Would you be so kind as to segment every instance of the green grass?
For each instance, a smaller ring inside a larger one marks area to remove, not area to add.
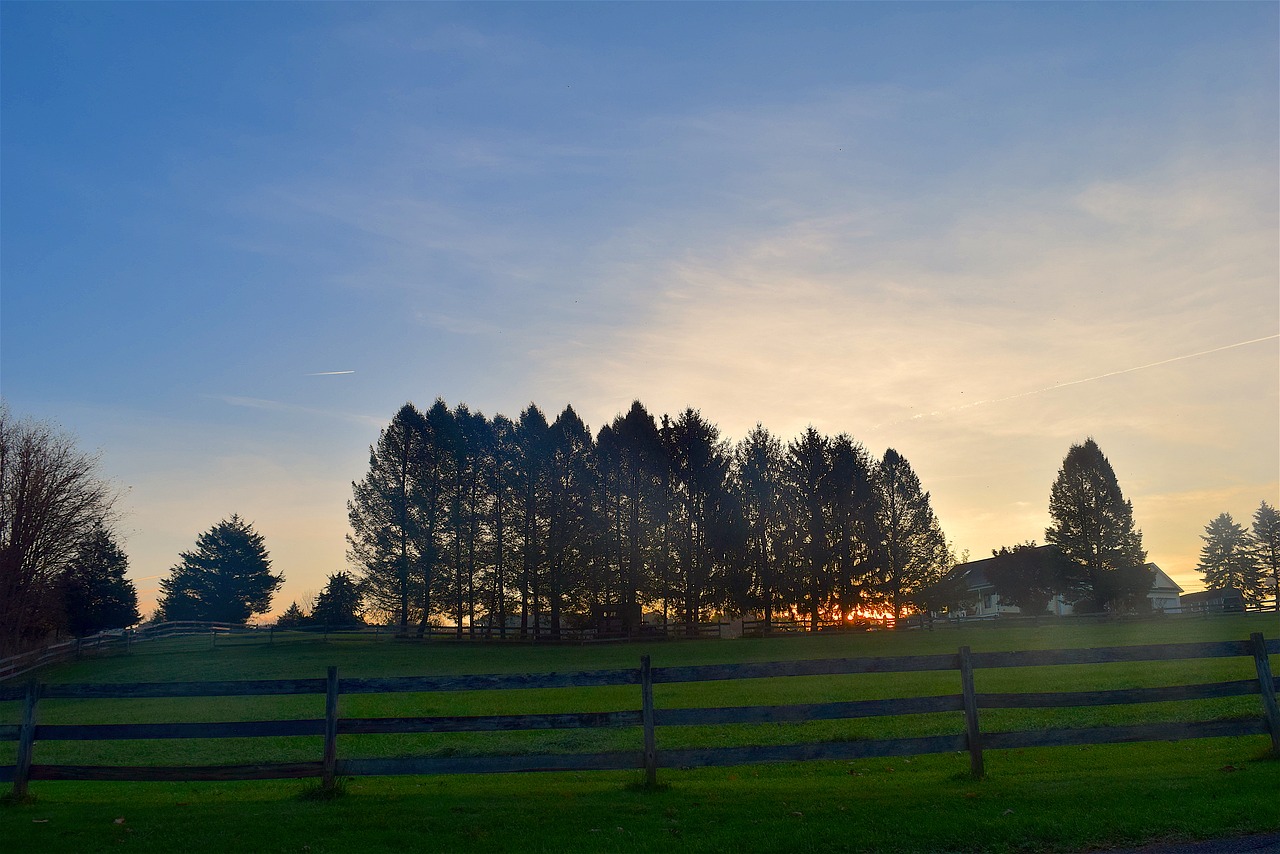
[[[185,784],[31,783],[35,803],[0,805],[0,836],[16,850],[352,851],[427,850],[635,851],[659,846],[676,851],[791,850],[798,844],[841,850],[916,851],[1067,851],[1164,839],[1192,839],[1280,829],[1280,762],[1265,758],[1266,737],[987,753],[987,780],[969,781],[967,754],[659,772],[667,789],[636,790],[637,773],[589,773],[352,779],[342,797],[327,801],[304,798],[302,781]],[[206,637],[135,646],[134,655],[77,662],[41,674],[49,682],[163,681],[319,677],[331,663],[345,676],[564,671],[637,666],[640,654],[651,654],[655,666],[748,661],[954,652],[961,644],[980,651],[1243,639],[1253,630],[1280,636],[1274,614],[1081,626],[1050,624],[1036,628],[976,628],[712,642],[565,647],[302,639],[238,639],[211,647]],[[658,707],[758,705],[959,693],[958,674],[946,672],[779,679],[655,686]],[[343,716],[451,715],[639,708],[637,687],[343,696]],[[211,764],[319,759],[319,738],[40,743],[37,763],[132,764]],[[512,733],[343,736],[339,757],[567,752],[639,748],[638,729]],[[1088,690],[1252,678],[1252,660],[1236,659],[977,671],[978,691]],[[43,723],[319,717],[324,702],[319,696],[41,702]],[[956,733],[964,728],[958,713],[798,724],[661,728],[658,749]],[[986,731],[1258,716],[1256,696],[1220,700],[1063,710],[983,711]],[[17,722],[18,703],[0,704],[0,722]],[[12,763],[13,744],[0,744],[0,761]]]

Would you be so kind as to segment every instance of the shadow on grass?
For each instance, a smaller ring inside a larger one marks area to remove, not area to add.
[[[349,778],[337,778],[332,787],[326,788],[320,783],[314,783],[304,786],[297,796],[299,800],[308,801],[330,801],[346,796]]]

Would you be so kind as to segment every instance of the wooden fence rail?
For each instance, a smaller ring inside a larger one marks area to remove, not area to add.
[[[318,777],[327,788],[341,776],[641,769],[652,784],[658,768],[719,766],[770,762],[969,752],[971,774],[982,776],[984,750],[1269,734],[1273,750],[1280,756],[1280,712],[1268,656],[1280,653],[1280,642],[1255,633],[1246,641],[1237,641],[1018,652],[974,652],[964,646],[955,654],[669,667],[653,667],[645,655],[638,668],[559,673],[340,679],[332,666],[324,679],[102,684],[37,684],[0,687],[0,701],[22,701],[21,723],[0,726],[0,741],[18,741],[15,764],[0,767],[0,781],[12,781],[14,796],[25,797],[29,780],[214,780]],[[960,693],[951,695],[768,706],[655,709],[654,687],[663,684],[841,674],[920,672],[958,670]],[[323,755],[318,761],[183,767],[44,765],[34,762],[35,745],[41,741],[267,737],[323,736]],[[339,716],[339,699],[344,694],[471,691],[639,685],[639,710],[512,715],[346,718]],[[644,738],[635,751],[533,755],[338,759],[338,736],[355,734],[434,733],[598,728],[639,727]],[[196,723],[38,724],[36,710],[41,699],[131,699],[136,698],[324,694],[324,719]],[[1252,657],[1257,678],[1207,684],[1092,691],[982,694],[975,689],[974,671],[1003,668],[1209,658]],[[710,748],[658,749],[658,727],[812,721],[934,713],[964,712],[964,731],[935,736]],[[979,710],[1098,706],[1215,698],[1259,694],[1262,712],[1257,718],[1073,728],[1048,731],[991,732],[980,729]]]

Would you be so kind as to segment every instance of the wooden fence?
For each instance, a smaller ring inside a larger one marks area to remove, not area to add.
[[[952,654],[667,667],[652,667],[648,656],[641,657],[640,668],[563,673],[339,679],[335,666],[321,679],[167,683],[41,684],[0,688],[0,701],[22,700],[21,724],[0,726],[0,741],[18,741],[15,765],[0,766],[0,781],[12,781],[14,796],[25,797],[29,780],[180,781],[319,777],[326,788],[344,776],[643,769],[648,783],[656,782],[657,768],[722,766],[774,762],[969,752],[971,774],[983,775],[983,750],[1269,734],[1273,750],[1280,756],[1280,714],[1268,654],[1280,654],[1280,642],[1255,633],[1246,641],[1236,641],[1016,652],[972,652],[967,646]],[[714,708],[654,708],[654,687],[663,684],[804,676],[958,670],[960,694],[793,705]],[[176,739],[323,735],[323,753],[316,761],[213,766],[93,766],[36,764],[35,744],[48,740]],[[350,694],[497,690],[637,685],[641,708],[627,711],[453,717],[341,718],[339,697]],[[37,711],[41,699],[244,696],[322,693],[326,699],[323,719],[206,723],[38,724]],[[569,754],[338,759],[338,736],[351,734],[468,732],[591,728],[639,727],[642,738],[636,750]],[[1257,678],[1219,683],[1099,691],[1004,694],[976,692],[973,673],[979,669],[1236,657],[1253,657]],[[917,714],[963,711],[964,729],[952,734],[905,738],[708,748],[657,750],[657,729],[672,726],[814,721]],[[1260,694],[1262,712],[1255,718],[1010,732],[983,732],[978,710],[1080,707],[1216,698]]]
[[[0,682],[17,678],[49,665],[78,659],[83,656],[131,652],[136,644],[164,638],[188,636],[207,637],[214,646],[222,638],[243,642],[273,643],[290,635],[318,635],[377,641],[400,637],[396,626],[328,626],[311,624],[285,628],[247,626],[242,624],[200,621],[174,621],[102,633],[82,638],[73,638],[0,660]],[[562,628],[559,637],[553,636],[550,628],[542,626],[535,637],[531,629],[522,636],[518,627],[508,627],[504,634],[497,628],[463,626],[461,633],[454,625],[428,625],[420,637],[416,625],[402,639],[434,639],[514,643],[555,643],[580,644],[633,640],[669,640],[720,638],[728,623],[705,622],[696,624],[676,623],[645,626],[643,632],[633,639],[619,633],[602,633],[593,628],[580,629]]]
[[[174,621],[165,623],[145,625],[134,629],[108,631],[81,638],[73,638],[0,660],[0,682],[21,676],[46,666],[77,659],[84,655],[130,652],[134,644],[169,637],[197,635],[211,637],[254,633],[256,629],[239,624],[199,621]]]

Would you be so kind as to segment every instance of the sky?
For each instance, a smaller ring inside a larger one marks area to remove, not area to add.
[[[810,424],[827,434],[848,433],[877,457],[892,446],[911,462],[954,546],[978,559],[1000,546],[1044,538],[1049,490],[1069,447],[1093,436],[1113,465],[1152,559],[1189,591],[1203,589],[1196,568],[1204,525],[1224,511],[1246,525],[1261,501],[1280,504],[1280,61],[1276,3],[528,3],[5,3],[0,12],[0,393],[13,415],[54,422],[94,453],[120,495],[118,528],[145,613],[168,571],[201,532],[236,512],[255,524],[285,580],[275,610],[316,592],[345,561],[346,505],[380,430],[403,403],[444,401],[514,417],[532,401],[552,417],[570,403],[594,431],[639,399],[655,414],[697,408],[735,442],[758,422],[788,441]]]

